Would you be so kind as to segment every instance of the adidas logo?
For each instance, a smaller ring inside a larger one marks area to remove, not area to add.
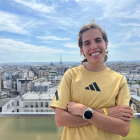
[[[85,87],[86,90],[91,90],[96,91],[94,90],[99,91],[101,91],[96,82],[92,83],[94,84],[89,85],[89,87]]]

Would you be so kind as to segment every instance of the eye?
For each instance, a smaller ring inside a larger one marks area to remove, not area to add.
[[[96,42],[101,42],[103,40],[96,40]]]
[[[87,46],[91,43],[85,43],[85,46]]]

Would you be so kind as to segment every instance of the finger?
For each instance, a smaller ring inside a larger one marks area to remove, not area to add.
[[[121,108],[127,109],[131,109],[131,107],[124,105],[120,107],[123,107]]]
[[[130,110],[124,110],[124,114],[125,113],[129,114],[133,116],[133,112]]]
[[[128,118],[132,118],[133,116],[127,113],[124,113],[123,116],[124,117]]]
[[[131,107],[127,106],[120,106],[124,109],[126,110],[124,111],[130,110],[132,113],[133,115],[133,109]]]
[[[125,121],[131,121],[132,119],[133,118],[122,117],[121,119]]]

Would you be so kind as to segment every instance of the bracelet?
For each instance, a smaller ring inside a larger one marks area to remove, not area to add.
[[[102,108],[104,112],[105,115],[108,115],[106,109],[107,108]]]

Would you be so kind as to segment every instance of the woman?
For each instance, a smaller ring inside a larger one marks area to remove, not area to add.
[[[86,58],[82,61],[87,63],[86,65],[82,65],[68,70],[64,75],[59,85],[57,90],[56,95],[52,101],[50,106],[55,109],[55,120],[58,127],[64,126],[64,132],[63,130],[62,140],[121,140],[121,136],[126,137],[130,129],[130,123],[132,119],[133,115],[133,110],[129,107],[130,95],[126,80],[124,76],[116,72],[111,70],[103,64],[107,59],[107,49],[108,41],[107,36],[104,30],[98,25],[94,23],[91,23],[83,26],[79,32],[78,44],[82,55]]]

